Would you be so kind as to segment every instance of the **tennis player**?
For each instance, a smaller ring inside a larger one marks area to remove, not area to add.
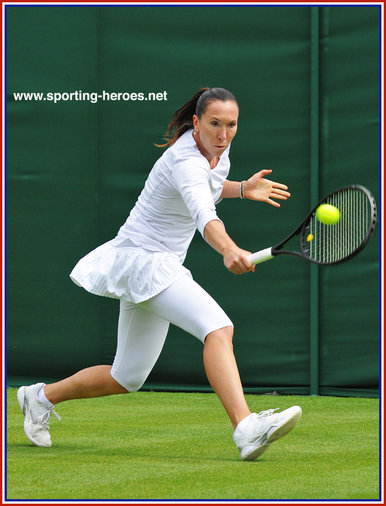
[[[168,128],[168,142],[162,146],[167,148],[156,162],[132,211],[115,238],[93,250],[79,261],[69,276],[73,281],[91,293],[121,300],[116,353],[113,365],[101,365],[90,367],[56,383],[23,386],[17,391],[18,402],[23,413],[25,435],[36,446],[51,446],[49,422],[52,412],[59,418],[53,408],[58,403],[69,400],[127,393],[139,390],[154,366],[162,350],[171,322],[203,342],[203,360],[209,382],[221,401],[233,426],[233,438],[243,460],[253,460],[259,457],[271,443],[285,435],[294,427],[302,412],[300,407],[294,406],[279,413],[270,410],[252,414],[245,399],[232,345],[233,323],[215,300],[193,280],[191,272],[182,265],[196,228],[209,245],[222,255],[225,267],[235,274],[245,274],[254,268],[247,257],[251,253],[239,247],[227,233],[223,223],[216,214],[216,204],[223,198],[240,198],[264,202],[280,208],[279,200],[285,200],[290,196],[285,185],[264,178],[272,171],[262,170],[241,183],[227,179],[230,168],[229,149],[237,130],[239,109],[235,96],[224,88],[203,88],[175,113]]]

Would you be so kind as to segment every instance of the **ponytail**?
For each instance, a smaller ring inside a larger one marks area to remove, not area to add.
[[[168,142],[160,145],[156,144],[157,147],[168,147],[174,144],[178,138],[182,136],[186,131],[193,128],[193,115],[196,115],[200,118],[206,111],[208,104],[213,101],[218,100],[224,101],[231,100],[237,103],[235,96],[230,92],[223,88],[210,88],[206,87],[200,89],[187,103],[175,112],[169,125],[167,130],[165,140]]]

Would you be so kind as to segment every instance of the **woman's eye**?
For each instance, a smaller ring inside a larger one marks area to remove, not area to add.
[[[217,126],[218,124],[218,122],[216,121],[212,121],[211,124],[213,126]]]

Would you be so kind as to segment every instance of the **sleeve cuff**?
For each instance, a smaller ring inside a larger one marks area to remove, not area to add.
[[[219,218],[216,213],[213,209],[206,208],[206,209],[201,210],[197,218],[197,228],[201,235],[204,237],[204,231],[205,227],[210,221],[215,220],[222,222]]]

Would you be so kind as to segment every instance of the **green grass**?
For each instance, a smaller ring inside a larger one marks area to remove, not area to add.
[[[23,418],[17,405],[15,389],[8,389],[7,499],[287,499],[377,499],[379,495],[378,444],[378,400],[328,397],[246,396],[251,409],[258,412],[272,407],[284,409],[297,403],[303,407],[303,417],[289,435],[272,445],[256,462],[242,462],[232,439],[232,428],[215,394],[138,392],[133,394],[63,403],[57,407],[62,419],[51,418],[51,434],[54,445],[50,448],[38,448],[31,445],[23,433]]]

